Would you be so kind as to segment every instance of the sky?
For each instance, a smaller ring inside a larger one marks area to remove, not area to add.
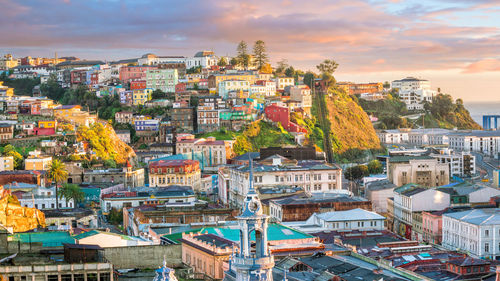
[[[55,52],[60,56],[76,56],[83,59],[113,60],[139,57],[150,52],[160,55],[178,55],[191,56],[201,50],[212,50],[218,55],[235,55],[238,42],[245,40],[250,48],[257,39],[265,41],[272,64],[284,59],[296,68],[311,70],[324,59],[333,59],[340,64],[335,75],[338,81],[364,82],[393,80],[413,76],[431,80],[432,86],[467,102],[500,101],[500,0],[345,0],[332,1],[322,0],[257,0],[249,1],[227,0],[185,0],[181,1],[153,0],[0,0],[0,54],[11,53],[15,56],[34,56],[53,57]]]

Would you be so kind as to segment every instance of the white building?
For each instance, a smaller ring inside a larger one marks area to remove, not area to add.
[[[387,130],[377,131],[377,135],[382,143],[391,144],[399,144],[408,142],[409,136],[409,131],[407,130],[389,129],[391,130]]]
[[[449,143],[450,148],[456,151],[478,152],[480,153],[487,154],[493,157],[497,158],[500,151],[500,131],[459,131],[457,132],[452,132],[448,135]]]
[[[275,96],[276,92],[276,83],[272,81],[260,81],[259,84],[255,84],[250,86],[250,95]]]
[[[283,224],[303,232],[310,233],[314,233],[324,231],[350,231],[357,230],[361,231],[376,230],[384,230],[384,223],[386,218],[374,212],[373,212],[358,208],[345,211],[334,211],[322,213],[315,213],[305,221],[301,222],[284,222]]]
[[[408,77],[403,79],[393,81],[391,87],[394,88],[399,89],[399,95],[401,99],[405,102],[408,109],[413,110],[423,110],[423,101],[431,102],[434,96],[437,95],[437,91],[431,90],[430,82],[427,80],[419,79],[412,77]]]
[[[280,77],[276,78],[276,86],[277,90],[282,91],[288,86],[293,86],[295,83],[295,79],[292,77]]]
[[[184,63],[186,62],[186,58],[182,56],[158,56],[150,53],[144,55],[140,58],[138,60],[138,65],[153,65],[173,63]]]
[[[413,129],[408,132],[408,141],[410,144],[419,146],[424,145],[439,145],[448,144],[448,134],[453,131],[445,129],[433,128],[428,129]]]
[[[16,194],[21,206],[32,208],[43,209],[56,209],[56,194],[55,187],[46,188],[38,186],[28,185],[29,184],[16,183],[20,189],[22,186],[27,187],[25,190],[23,187],[23,191],[17,191]],[[63,197],[58,199],[59,208],[74,208],[75,206],[73,199],[67,200]],[[17,188],[14,186],[4,186],[4,188],[11,188],[13,191]]]
[[[190,57],[186,59],[186,69],[189,69],[199,67],[204,68],[202,69],[210,68],[217,65],[218,59],[214,54],[214,52],[210,51],[200,51],[195,54],[194,57]]]
[[[470,177],[476,174],[476,169],[475,156],[467,152],[455,153],[450,149],[444,149],[439,151],[439,153],[434,153],[430,155],[432,157],[438,160],[439,163],[444,163],[449,165],[450,169],[450,176]]]
[[[338,165],[326,163],[325,161],[311,160],[290,161],[285,158],[278,156],[274,156],[255,164],[253,168],[253,184],[257,190],[261,187],[270,187],[280,185],[287,185],[303,188],[305,192],[312,194],[317,193],[335,193],[338,189],[342,189],[342,170]],[[249,181],[250,167],[246,165],[229,167],[229,179],[228,202],[223,202],[236,206],[241,206],[245,195],[248,191]],[[273,161],[271,162],[264,161],[266,160]]]
[[[374,181],[370,182],[365,185],[365,196],[368,200],[372,202],[372,210],[378,213],[388,213],[387,203],[387,199],[394,196],[394,190],[396,187],[395,185],[386,180],[380,180],[378,181]]]
[[[439,162],[435,159],[429,156],[393,156],[387,159],[387,170],[388,180],[398,186],[402,186],[406,184],[413,183],[420,184],[428,187],[441,186],[449,184],[449,180],[450,174],[449,169],[449,165]]]
[[[451,250],[459,249],[466,252],[473,257],[478,258],[487,258],[496,259],[500,258],[500,209],[495,208],[476,209],[453,213],[449,213],[443,214],[442,220],[442,246]]]
[[[311,89],[306,85],[301,85],[297,86],[292,86],[290,89],[290,100],[300,102],[300,106],[304,111],[307,115],[311,115],[312,100]]]
[[[225,99],[227,99],[229,95],[230,92],[238,92],[240,91],[245,92],[249,92],[250,90],[250,82],[245,80],[224,80],[219,83],[219,96]]]

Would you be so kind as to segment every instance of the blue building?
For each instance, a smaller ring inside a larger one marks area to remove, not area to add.
[[[500,115],[484,115],[483,118],[483,128],[486,130],[496,130],[500,129]]]

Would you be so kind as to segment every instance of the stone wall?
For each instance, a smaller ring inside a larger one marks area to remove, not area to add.
[[[162,265],[165,257],[168,267],[179,267],[182,263],[182,255],[181,244],[177,245],[158,245],[142,246],[122,247],[104,248],[104,256],[108,262],[112,263],[115,269],[138,268],[157,268]]]

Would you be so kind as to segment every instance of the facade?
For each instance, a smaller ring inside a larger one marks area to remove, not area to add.
[[[290,88],[290,100],[300,102],[300,108],[302,108],[305,114],[310,116],[311,114],[312,100],[311,89],[306,85],[297,85],[299,86],[294,86]]]
[[[197,110],[197,114],[198,132],[211,132],[216,131],[220,129],[220,123],[219,112],[226,108],[226,104],[221,98],[215,97],[205,97],[199,99],[198,104]]]
[[[51,209],[66,208],[74,208],[75,206],[73,199],[67,200],[63,197],[56,200],[56,194],[55,187],[46,188],[38,186],[33,187],[28,187],[21,190],[23,191],[15,191],[13,192],[19,200],[20,205],[25,207],[32,208],[47,210]],[[60,207],[56,207],[57,200]],[[25,184],[21,186],[30,186]],[[15,190],[15,188],[11,190]]]
[[[391,87],[399,90],[399,94],[401,99],[405,102],[408,109],[413,110],[423,110],[423,102],[431,102],[433,98],[438,92],[431,90],[430,82],[427,80],[420,79],[412,77],[408,77],[403,79],[399,80],[392,81]]]
[[[248,93],[250,89],[250,82],[246,80],[224,80],[219,83],[218,88],[218,93],[221,98],[226,99],[229,97],[229,93],[234,92],[246,92]]]
[[[284,91],[286,86],[291,86],[295,85],[295,79],[292,77],[280,77],[276,78],[276,87],[277,91]]]
[[[0,141],[6,141],[4,140],[12,139],[14,135],[14,125],[5,123],[0,123]]]
[[[174,102],[173,107],[171,113],[171,120],[172,126],[176,127],[180,132],[184,131],[185,132],[194,132],[195,128],[196,117],[194,108],[189,106],[186,102]]]
[[[359,197],[352,197],[351,195],[344,193],[338,193],[340,194],[327,196],[318,195],[307,198],[295,197],[282,199],[278,199],[269,201],[269,212],[270,216],[278,221],[286,222],[301,221],[305,221],[313,215],[313,214],[331,211],[344,211],[358,208],[366,210],[372,210],[372,203],[366,199]]]
[[[220,82],[227,80],[242,81],[248,81],[248,85],[250,85],[254,84],[258,80],[258,76],[253,74],[245,73],[232,73],[230,74],[218,74],[210,75],[208,78],[208,88],[211,89],[215,89],[215,92],[219,92],[219,88]]]
[[[145,89],[143,89],[133,90],[133,97],[132,95],[133,101],[133,105],[137,106],[140,105],[144,105],[147,101],[151,100],[152,96],[153,89],[149,88]]]
[[[115,121],[118,123],[128,124],[132,124],[133,122],[133,112],[127,111],[123,111],[119,112],[116,112],[115,115]]]
[[[120,140],[127,144],[130,144],[131,140],[131,137],[130,130],[115,130],[116,134]]]
[[[460,151],[471,152],[477,152],[489,155],[491,157],[497,158],[500,151],[500,131],[460,131],[458,132],[453,132],[448,135],[449,143],[449,148],[450,148],[458,152]]]
[[[147,71],[157,69],[157,67],[155,66],[124,66],[120,68],[119,73],[119,79],[124,83],[131,83],[131,86],[133,81],[138,81],[145,80]]]
[[[500,170],[494,170],[493,173],[493,186],[497,188],[499,188],[500,186]]]
[[[272,159],[272,163],[266,164],[257,163],[253,168],[253,180],[257,190],[262,187],[270,187],[278,185],[288,185],[303,188],[305,192],[312,194],[317,193],[335,193],[342,188],[342,169],[335,164],[330,164],[320,160],[303,160],[284,163],[281,158],[276,157]],[[246,187],[248,187],[250,168],[247,164],[242,166],[232,167],[229,168],[229,192],[228,204],[236,206],[241,206],[245,192],[247,192]]]
[[[50,156],[44,156],[34,155],[25,159],[25,170],[49,170],[52,162],[52,157]]]
[[[201,51],[196,53],[193,57],[189,57],[186,59],[185,66],[188,69],[200,67],[204,69],[210,68],[217,65],[218,60],[213,51]]]
[[[151,187],[163,187],[171,185],[187,185],[192,187],[194,191],[199,192],[201,187],[201,172],[198,161],[194,160],[156,160],[149,162],[149,183]]]
[[[203,158],[202,161],[203,168],[210,167],[216,167],[220,165],[226,164],[228,159],[230,159],[232,155],[232,142],[230,141],[217,140],[213,137],[207,137],[209,138],[193,139],[186,139],[178,140],[176,144],[176,154],[185,154],[190,155],[197,154],[201,154]]]
[[[85,263],[66,263],[54,263],[34,265],[28,264],[4,265],[0,266],[0,276],[4,276],[7,280],[18,281],[25,281],[27,275],[33,280],[63,280],[110,281],[114,281],[114,276],[113,265],[110,263],[97,262]]]
[[[155,132],[159,130],[160,120],[156,119],[153,119],[148,116],[135,116],[133,120],[134,129],[138,132],[150,131],[154,131]]]
[[[393,211],[394,223],[391,228],[397,233],[407,238],[422,241],[422,217],[421,212],[426,211],[440,211],[450,206],[450,196],[448,193],[435,189],[420,187],[422,186],[408,184],[394,190]],[[413,229],[416,224],[417,228]]]
[[[265,117],[273,122],[279,122],[283,128],[289,132],[293,133],[302,132],[307,132],[307,130],[294,123],[290,121],[290,111],[288,107],[281,106],[276,104],[271,104],[265,108]]]
[[[122,169],[89,170],[85,170],[83,173],[83,182],[88,183],[106,183],[123,184],[127,187],[136,187],[144,185],[144,169],[142,168],[137,169],[133,170],[131,166],[128,163],[127,166]]]
[[[476,167],[475,156],[467,152],[455,153],[451,150],[447,149],[445,150],[441,150],[440,153],[432,154],[430,156],[438,160],[439,163],[449,164],[450,176],[467,177],[473,177],[476,173]]]
[[[414,183],[429,187],[446,185],[449,184],[449,164],[439,163],[438,160],[428,156],[395,156],[389,158],[387,164],[387,172],[389,181],[393,183],[397,186],[402,186],[410,183]]]
[[[487,208],[483,209],[475,209],[459,212],[443,214],[442,223],[442,230],[443,235],[442,246],[448,249],[453,250],[459,248],[466,252],[471,256],[477,258],[486,258],[495,259],[500,258],[500,242],[498,238],[500,235],[500,210],[497,208]]]
[[[146,84],[147,88],[150,88],[156,90],[160,90],[166,93],[175,93],[175,87],[178,83],[178,74],[177,69],[153,69],[147,71],[146,76]]]
[[[250,96],[256,95],[257,96],[263,96],[268,97],[276,95],[276,84],[274,81],[266,80],[259,80],[254,84],[250,85]]]
[[[423,237],[423,241],[431,243],[440,245],[442,242],[442,216],[445,211],[423,211],[422,214]]]
[[[3,156],[1,157],[0,158],[0,171],[13,171],[14,169],[14,160],[13,156]]]
[[[388,212],[387,201],[388,198],[393,197],[393,192],[396,187],[397,186],[386,180],[382,180],[378,181],[374,181],[370,182],[365,185],[365,195],[368,200],[372,202],[372,207],[373,211],[378,212],[376,213],[384,214]]]

